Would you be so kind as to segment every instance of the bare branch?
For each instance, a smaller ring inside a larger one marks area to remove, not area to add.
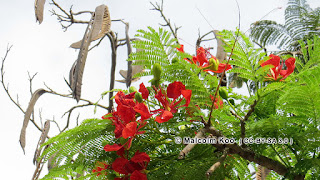
[[[114,89],[115,79],[116,62],[117,56],[117,42],[118,44],[117,35],[112,31],[107,34],[107,35],[109,39],[111,44],[112,54],[111,72],[110,79],[110,90]],[[112,111],[113,107],[113,100],[111,99],[113,96],[113,92],[112,90],[109,94],[109,103],[108,112],[110,113]]]
[[[51,4],[58,8],[64,15],[62,15],[58,13],[54,10],[51,10],[52,15],[56,16],[59,22],[64,30],[65,32],[72,24],[76,23],[81,24],[87,24],[90,22],[88,21],[77,20],[73,17],[75,16],[87,13],[90,14],[94,13],[90,11],[82,11],[74,13],[72,10],[72,5],[70,8],[68,13],[65,9],[63,9],[57,2],[56,4],[55,0],[50,0],[53,2],[49,4]],[[62,22],[66,22],[70,24],[66,25]]]
[[[200,37],[200,32],[199,32],[197,41],[196,42],[196,48],[197,50],[200,46],[201,42],[207,41],[209,40],[203,40],[203,38],[204,38],[210,34],[213,33],[213,30],[212,30],[208,32],[201,36]]]
[[[32,82],[33,80],[37,74],[36,72],[33,76],[30,76],[30,74],[28,70],[29,81],[30,89],[29,87],[31,95],[33,94],[32,89]]]
[[[91,47],[88,51],[90,51],[96,47],[98,47],[102,41],[105,37],[107,35],[103,36],[102,39],[101,37],[98,43]]]
[[[63,97],[64,97],[68,98],[73,99],[72,95],[70,94],[62,94],[55,91],[44,83],[44,84],[49,91],[46,92],[52,94],[57,95]],[[86,99],[80,98],[80,101],[83,101],[89,103],[91,105],[95,105],[104,109],[108,109],[109,108],[100,104],[93,103],[92,101]]]
[[[25,112],[19,103],[18,99],[18,95],[17,97],[17,101],[14,100],[11,95],[9,91],[9,84],[5,85],[4,78],[5,71],[4,70],[4,64],[9,52],[10,52],[10,51],[12,47],[12,44],[10,47],[8,44],[7,48],[6,53],[4,57],[3,59],[2,57],[1,72],[1,80],[0,80],[3,87],[7,95],[12,102],[17,106],[19,110],[25,114]],[[30,120],[40,132],[41,131],[43,130],[38,126],[34,120],[35,119],[30,119]]]
[[[161,5],[157,4],[159,3],[154,4],[150,2],[151,4],[154,8],[150,10],[155,10],[160,12],[161,16],[164,20],[166,23],[167,24],[162,24],[158,23],[162,26],[166,26],[169,27],[176,40],[176,41],[179,45],[178,36],[177,38],[177,33],[178,29],[182,28],[180,27],[176,27],[175,25],[174,29],[171,24],[170,19],[167,19],[163,12],[164,8],[163,10],[163,0],[161,0]]]
[[[131,52],[132,54],[132,48],[130,43],[129,30],[129,24],[128,22],[120,21],[125,24],[125,31],[126,39],[125,37],[127,47],[127,51],[128,57],[129,59]],[[128,67],[126,81],[126,85],[128,88],[131,84],[132,74],[132,61],[128,61]]]
[[[94,105],[92,104],[89,103],[85,104],[74,106],[71,108],[61,116],[63,117],[67,114],[68,114],[67,123],[63,130],[61,131],[64,132],[69,126],[69,124],[72,111],[76,109],[77,108],[89,106]]]

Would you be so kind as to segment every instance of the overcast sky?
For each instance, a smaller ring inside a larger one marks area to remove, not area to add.
[[[0,2],[0,18],[2,24],[0,30],[0,57],[4,57],[7,45],[13,45],[5,65],[5,82],[9,84],[9,91],[16,100],[18,94],[21,107],[26,110],[30,97],[28,75],[28,70],[31,74],[38,73],[33,82],[33,91],[39,88],[45,88],[43,82],[59,93],[67,94],[69,90],[63,78],[68,79],[68,74],[71,66],[79,53],[73,49],[69,48],[70,44],[81,39],[85,30],[85,25],[74,25],[64,32],[54,16],[49,12],[53,7],[47,2],[45,6],[44,21],[40,26],[35,20],[33,1],[10,0]],[[224,29],[235,30],[238,24],[238,10],[234,0],[164,0],[164,12],[171,22],[183,27],[177,32],[181,43],[185,44],[185,50],[190,53],[194,52],[194,46],[199,32],[203,34],[213,29]],[[1,179],[31,179],[35,169],[32,163],[33,154],[40,135],[31,122],[27,128],[26,155],[24,155],[19,143],[19,137],[24,115],[9,99],[2,87],[0,87],[1,116],[0,121],[0,139],[2,144],[0,151],[0,165]],[[158,23],[164,23],[158,12],[150,11],[152,7],[148,0],[56,0],[61,6],[67,9],[73,4],[73,11],[89,10],[94,11],[95,7],[101,4],[106,4],[109,8],[112,19],[123,19],[130,23],[130,36],[133,37],[137,29],[146,29],[147,26],[158,27]],[[109,84],[111,54],[109,41],[106,37],[100,46],[89,53],[85,69],[82,90],[82,98],[89,99],[94,102],[98,100],[102,92],[108,90]],[[241,15],[241,30],[246,31],[252,23],[263,18],[283,22],[283,15],[287,0],[239,0]],[[43,121],[54,118],[63,127],[66,122],[66,117],[62,118],[63,113],[78,103],[74,100],[45,94],[37,102],[35,110],[37,120],[40,125],[38,115],[41,108]],[[71,126],[75,125],[75,118],[81,111],[80,120],[91,117],[100,117],[107,112],[100,110],[94,115],[92,107],[79,109],[73,113]],[[126,69],[126,47],[119,47],[116,79],[122,79],[118,73],[119,69]],[[124,38],[124,25],[118,22],[113,22],[111,29],[119,34],[120,38]],[[312,7],[320,7],[320,0],[308,0]],[[57,131],[56,125],[51,124],[52,130],[48,135],[53,136]],[[116,83],[116,88],[126,88],[123,84]],[[270,11],[279,7],[283,8],[275,10],[265,17]],[[107,102],[105,98],[101,103],[107,106]],[[212,46],[216,43],[212,41],[207,44]],[[137,87],[140,82],[132,84]],[[201,10],[202,16],[197,9]],[[204,15],[210,25],[203,17]]]

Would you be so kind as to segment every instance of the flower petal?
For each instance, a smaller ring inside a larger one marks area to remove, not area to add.
[[[125,168],[126,164],[130,163],[128,162],[130,161],[124,158],[117,158],[112,164],[112,169],[117,172],[121,174],[127,174],[125,175],[129,174],[126,170]]]
[[[212,72],[217,73],[222,73],[225,69],[226,68],[226,71],[232,69],[232,66],[230,64],[226,65],[227,64],[221,63],[220,63],[218,67],[218,70],[216,71],[212,71],[211,69]],[[227,68],[225,67],[227,66]]]
[[[150,158],[148,154],[144,152],[139,152],[139,149],[131,159],[131,161],[132,161],[136,163],[150,162]]]
[[[147,178],[146,174],[139,172],[141,171],[136,170],[131,174],[130,179],[131,180],[147,180]]]
[[[286,77],[287,77],[294,71],[295,67],[295,58],[291,58],[293,57],[290,58],[285,61],[286,67],[287,65],[287,70],[282,70],[280,71],[280,75],[284,76],[283,77],[284,80]]]
[[[150,112],[149,111],[147,106],[143,103],[138,103],[134,108],[134,110],[140,114],[141,116],[141,120],[145,120],[150,118],[151,116]]]
[[[184,45],[180,44],[180,47],[175,49],[179,50],[177,51],[184,53]]]
[[[137,122],[130,122],[130,124],[129,122],[123,130],[122,133],[123,138],[128,139],[126,138],[131,137],[135,135],[137,131]]]
[[[182,106],[184,106],[187,107],[190,103],[191,96],[192,94],[192,90],[182,90],[182,94],[186,100],[186,104]]]
[[[266,65],[273,65],[274,67],[274,68],[279,66],[280,62],[280,57],[272,54],[269,55],[270,59],[261,64],[262,67]]]
[[[162,113],[158,116],[156,117],[155,121],[159,123],[167,122],[169,120],[173,117],[173,115],[170,111],[164,110],[166,111],[162,111],[164,112]]]
[[[143,83],[141,83],[140,86],[139,92],[141,92],[143,99],[146,99],[144,100],[148,99],[149,93],[148,89],[147,89]]]
[[[170,84],[169,85],[167,89],[167,96],[170,98],[176,99],[181,95],[181,91],[184,90],[185,90],[185,85],[182,84],[184,83],[177,81],[174,82]]]
[[[203,64],[208,62],[207,58],[206,57],[206,52],[204,48],[202,47],[201,47],[197,49],[197,59],[199,63],[199,66],[202,66]]]
[[[123,147],[120,143],[120,146],[119,144],[115,144],[111,145],[108,144],[104,146],[104,150],[108,152],[113,151],[117,151]]]

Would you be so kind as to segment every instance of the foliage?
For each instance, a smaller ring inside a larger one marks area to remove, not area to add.
[[[285,24],[279,24],[275,21],[267,20],[258,21],[252,24],[251,29],[251,37],[258,43],[262,46],[265,47],[269,45],[276,45],[282,49],[299,49],[299,45],[298,40],[305,40],[309,39],[315,35],[319,35],[319,23],[320,19],[319,12],[319,8],[315,9],[311,9],[305,0],[289,0],[288,5],[285,11]]]
[[[248,143],[245,148],[238,146],[243,153],[249,151],[255,154],[256,158],[265,157],[285,167],[287,172],[283,177],[291,179],[298,174],[303,174],[307,180],[319,176],[319,148],[320,144],[319,121],[320,94],[319,90],[320,76],[320,70],[317,65],[319,61],[319,41],[317,37],[313,38],[314,47],[305,48],[304,55],[309,57],[309,61],[305,64],[297,62],[297,71],[286,78],[282,78],[279,82],[266,81],[267,73],[272,72],[275,67],[271,65],[261,66],[270,59],[262,49],[256,49],[250,39],[240,32],[237,38],[238,32],[224,31],[220,34],[225,43],[225,50],[232,56],[230,62],[226,62],[225,67],[229,63],[233,65],[233,69],[229,71],[254,84],[256,89],[250,97],[239,95],[230,89],[228,99],[222,101],[216,92],[219,88],[219,78],[216,73],[206,71],[211,64],[200,66],[198,61],[192,61],[196,57],[179,50],[175,40],[170,33],[161,28],[157,31],[149,26],[148,30],[139,30],[137,35],[141,40],[133,42],[134,47],[145,50],[130,54],[129,61],[135,61],[134,64],[143,66],[146,71],[136,75],[136,77],[150,76],[159,77],[153,69],[156,64],[160,64],[161,79],[155,78],[151,83],[160,84],[146,87],[141,83],[139,91],[125,94],[121,91],[114,97],[118,106],[116,110],[100,119],[90,119],[85,121],[79,126],[48,140],[43,146],[50,145],[41,156],[46,162],[52,157],[57,166],[50,170],[49,174],[42,179],[49,179],[55,177],[68,178],[77,176],[81,178],[108,178],[133,176],[133,172],[125,174],[116,170],[117,160],[121,159],[132,164],[136,155],[142,152],[152,160],[138,160],[145,165],[140,173],[147,174],[148,179],[206,179],[205,175],[210,167],[217,162],[221,162],[220,166],[212,172],[210,179],[252,179],[248,164],[250,160],[241,153],[219,145],[196,145],[184,159],[176,158],[185,145],[174,143],[176,137],[194,137],[195,132],[199,133],[208,126],[207,121],[211,120],[211,125],[226,137],[238,140],[245,133],[245,137],[260,138],[266,138],[266,143]],[[108,168],[101,170],[102,174],[91,173],[98,161],[108,164]],[[123,114],[128,115],[133,112],[132,120],[125,122],[121,120]],[[134,93],[141,93],[144,100],[134,100]],[[123,125],[122,134],[117,134],[118,122]],[[279,178],[278,174],[270,173],[268,179]],[[268,137],[277,139],[277,143],[269,142]],[[192,91],[191,100],[184,94]],[[301,47],[306,47],[305,41],[301,41]],[[245,132],[241,129],[245,120]],[[205,54],[211,57],[210,53],[206,49]],[[146,88],[148,95],[145,99]],[[131,128],[132,122],[136,127]],[[125,152],[120,152],[123,147]]]

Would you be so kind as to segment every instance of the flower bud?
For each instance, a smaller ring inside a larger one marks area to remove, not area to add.
[[[172,60],[172,64],[177,63],[178,62],[178,58],[173,58]]]
[[[224,87],[220,87],[219,89],[219,93],[222,98],[224,99],[228,99],[228,92],[226,88]]]
[[[210,58],[209,61],[209,65],[211,70],[216,71],[218,70],[219,64],[220,64],[218,60],[214,58]]]
[[[135,95],[135,100],[140,103],[144,101],[143,100],[141,93],[136,92]]]
[[[133,86],[132,85],[129,89],[129,91],[130,93],[135,92],[137,92],[137,89]]]
[[[159,87],[160,83],[160,80],[158,79],[152,79],[151,81],[151,85],[154,85],[155,87]]]
[[[156,80],[160,80],[160,78],[162,70],[161,65],[157,63],[155,63],[152,68],[152,72],[154,76],[155,81]]]

